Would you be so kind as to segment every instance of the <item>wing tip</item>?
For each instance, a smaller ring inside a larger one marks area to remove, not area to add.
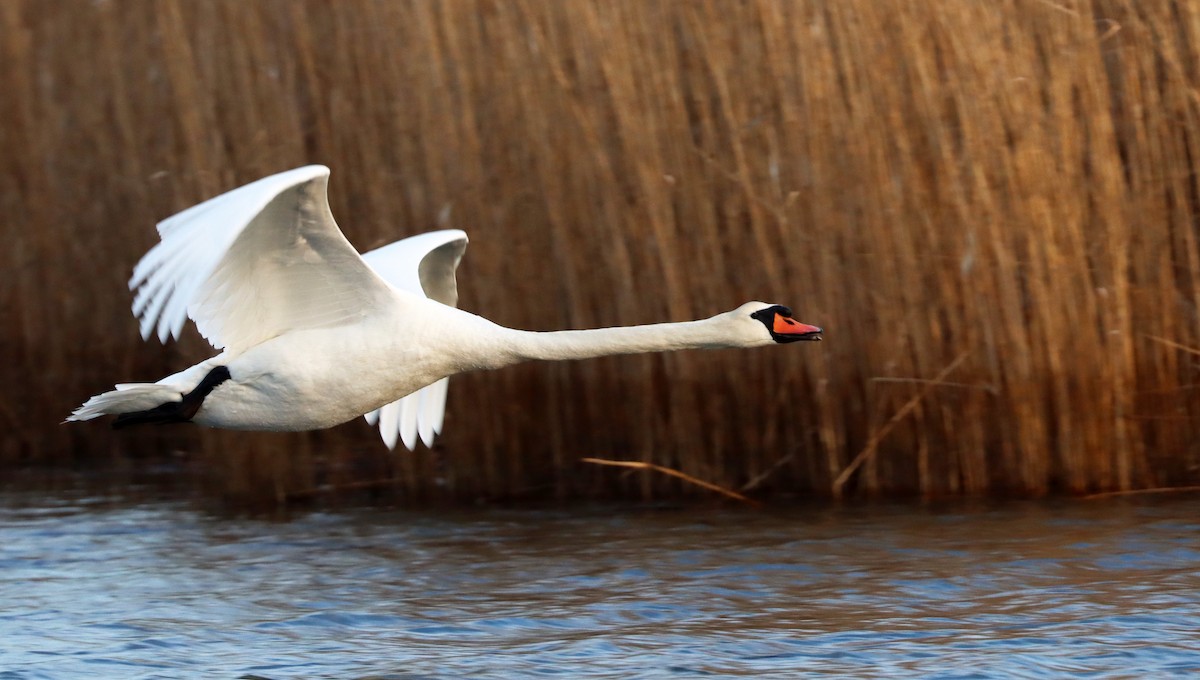
[[[330,167],[320,164],[311,164],[278,174],[294,174],[299,177],[305,177],[311,179],[319,177],[328,177],[331,173]]]

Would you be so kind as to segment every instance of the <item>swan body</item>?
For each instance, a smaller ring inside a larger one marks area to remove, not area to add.
[[[345,239],[331,216],[326,197],[327,167],[309,166],[267,177],[190,208],[158,224],[161,241],[137,263],[130,284],[143,337],[177,338],[189,317],[219,354],[155,383],[118,384],[115,390],[92,397],[66,419],[79,422],[108,414],[119,416],[113,426],[152,422],[191,422],[214,427],[254,430],[304,430],[326,428],[363,416],[378,426],[386,444],[393,448],[398,438],[411,450],[419,439],[429,446],[442,429],[449,375],[536,360],[563,360],[693,348],[750,347],[821,338],[822,329],[794,321],[788,308],[754,301],[704,320],[639,326],[550,332],[513,330],[457,308],[456,270],[468,242],[460,230],[443,230],[417,235],[360,255]]]

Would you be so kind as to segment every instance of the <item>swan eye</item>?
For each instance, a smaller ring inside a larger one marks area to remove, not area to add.
[[[761,309],[751,313],[750,317],[762,322],[770,328],[774,322],[776,317],[781,317],[788,318],[792,317],[792,311],[789,307],[781,305],[772,305],[772,306]]]

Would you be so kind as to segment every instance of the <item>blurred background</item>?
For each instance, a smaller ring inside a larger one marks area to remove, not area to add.
[[[655,463],[759,498],[1085,494],[1200,484],[1197,303],[1200,292],[1200,8],[1190,3],[1050,0],[954,1],[541,2],[11,1],[0,5],[0,356],[0,465],[9,470],[182,471],[207,495],[270,504],[349,492],[408,502],[599,498],[673,498],[706,492],[675,478],[587,465],[583,456]],[[312,434],[247,434],[184,427],[111,432],[105,423],[59,424],[73,407],[116,382],[159,379],[212,353],[195,332],[167,347],[140,341],[126,284],[135,261],[156,242],[156,221],[258,177],[309,163],[331,166],[330,201],[344,233],[362,251],[436,227],[465,228],[472,242],[459,272],[460,306],[506,325],[541,330],[692,319],[759,299],[791,305],[800,320],[826,328],[825,343],[763,350],[696,352],[524,366],[452,379],[444,437],[433,450],[389,452],[363,420]]]

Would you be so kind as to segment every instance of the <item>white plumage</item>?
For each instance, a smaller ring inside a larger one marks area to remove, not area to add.
[[[308,166],[264,178],[188,209],[158,224],[161,241],[137,263],[130,284],[143,337],[178,338],[188,317],[220,354],[152,384],[130,383],[91,398],[67,419],[86,420],[106,414],[119,415],[115,425],[189,420],[205,425],[238,429],[299,430],[327,427],[364,415],[392,448],[398,438],[411,450],[419,439],[429,446],[442,429],[449,376],[466,371],[495,368],[530,359],[556,360],[701,347],[746,347],[820,338],[821,329],[792,320],[788,308],[755,302],[701,321],[547,333],[513,330],[457,309],[456,269],[468,242],[464,232],[449,229],[410,237],[360,256],[338,229],[325,199],[329,170],[322,166]]]

